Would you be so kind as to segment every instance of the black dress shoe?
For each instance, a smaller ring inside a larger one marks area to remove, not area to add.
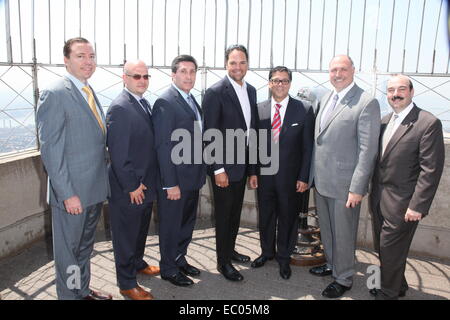
[[[330,269],[326,264],[321,266],[311,268],[309,271],[312,274],[318,276],[327,276],[332,274],[332,269]]]
[[[161,276],[163,280],[166,280],[177,286],[188,286],[193,284],[194,282],[189,278],[180,272],[177,272],[177,273],[169,277]]]
[[[288,263],[284,263],[286,264],[280,264],[280,274],[283,279],[289,279],[291,275],[291,269]]]
[[[369,292],[372,296],[377,297],[379,295],[380,291],[380,289],[372,288],[374,289],[370,289]],[[405,297],[406,293],[406,291],[409,289],[403,289],[401,290],[400,291],[398,297]]]
[[[239,254],[238,252],[234,251],[233,252],[231,258],[231,260],[242,263],[245,263],[250,261],[250,257],[245,255]]]
[[[272,260],[274,258],[269,258],[265,256],[261,255],[252,262],[251,267],[254,268],[258,268],[264,266],[264,265],[268,260]]]
[[[186,265],[179,267],[179,269],[184,275],[189,276],[196,276],[200,275],[200,270],[193,266],[189,264],[186,264]]]
[[[322,292],[322,296],[329,298],[338,298],[342,296],[345,292],[351,289],[351,287],[344,286],[336,282],[334,282],[327,286],[327,288]]]
[[[217,268],[220,273],[227,279],[231,281],[241,281],[243,280],[243,276],[231,265],[233,264],[224,264],[226,265],[218,266]]]
[[[99,292],[93,291],[95,290],[90,290],[90,291],[89,295],[83,298],[83,300],[112,300],[112,296],[110,294],[106,295],[104,295]]]

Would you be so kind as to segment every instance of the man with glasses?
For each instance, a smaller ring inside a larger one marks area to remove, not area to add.
[[[292,78],[292,73],[287,67],[279,66],[269,71],[269,87],[271,91],[272,97],[258,105],[259,123],[259,129],[267,129],[267,146],[268,154],[273,159],[279,159],[278,171],[271,175],[265,175],[261,174],[258,178],[258,200],[261,255],[250,265],[254,268],[262,267],[267,261],[276,258],[280,268],[280,274],[283,279],[289,279],[291,275],[290,258],[297,242],[298,228],[299,193],[306,191],[308,187],[309,172],[313,145],[314,123],[314,113],[312,108],[307,108],[298,100],[291,98],[289,94]],[[273,157],[271,152],[279,152],[278,157]]]
[[[201,271],[188,263],[186,259],[187,249],[191,241],[196,219],[199,195],[199,191],[205,183],[206,175],[206,169],[202,159],[202,112],[192,93],[195,83],[198,66],[196,61],[191,55],[179,55],[172,61],[172,84],[156,101],[154,105],[153,120],[155,131],[156,150],[160,168],[162,186],[158,191],[158,207],[160,250],[161,257],[160,264],[162,279],[168,281],[177,286],[188,286],[194,283],[188,276],[199,276]],[[172,152],[179,143],[189,146],[190,150],[185,149],[180,152]],[[179,141],[180,134],[186,141]]]
[[[118,286],[121,294],[133,300],[150,300],[154,297],[138,285],[136,278],[137,273],[153,276],[159,274],[159,267],[149,265],[143,260],[147,235],[151,218],[153,201],[156,200],[158,167],[155,151],[152,119],[150,106],[144,95],[149,85],[149,79],[148,68],[143,61],[134,61],[125,64],[122,76],[125,88],[112,103],[107,113],[107,122],[108,130],[107,143],[111,161],[109,168],[109,176],[111,191],[109,202],[112,237]]]

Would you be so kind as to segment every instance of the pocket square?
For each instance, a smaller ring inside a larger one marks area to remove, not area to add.
[[[295,123],[290,126],[297,126],[298,124],[299,123]]]

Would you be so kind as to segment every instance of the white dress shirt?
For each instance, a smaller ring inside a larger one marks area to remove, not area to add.
[[[399,118],[395,119],[391,137],[393,136],[400,125],[406,117],[410,112],[414,106],[415,105],[411,102],[406,108],[399,113],[395,113],[395,110],[394,112],[398,117]]]
[[[250,130],[249,130],[251,126],[251,108],[247,90],[247,85],[245,81],[243,80],[243,84],[242,86],[240,85],[235,81],[227,74],[227,76],[235,91],[239,100],[244,117],[247,129],[247,137],[249,137]],[[225,172],[225,168],[220,168],[220,169],[214,171],[215,176],[216,175]]]

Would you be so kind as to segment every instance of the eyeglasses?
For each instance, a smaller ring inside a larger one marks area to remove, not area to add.
[[[136,74],[132,75],[126,74],[127,76],[131,77],[135,80],[140,80],[142,76],[143,79],[144,77],[144,80],[148,80],[151,76],[148,74],[144,75]]]
[[[281,84],[286,85],[290,83],[290,80],[286,79],[278,80],[280,79],[270,79],[270,82],[273,84],[277,85]]]

